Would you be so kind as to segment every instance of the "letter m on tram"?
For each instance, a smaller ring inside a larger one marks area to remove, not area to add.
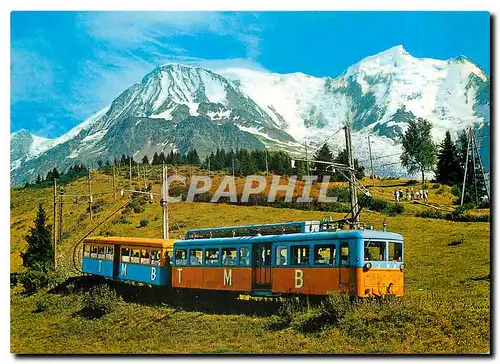
[[[232,269],[226,270],[228,269],[224,269],[224,285],[227,286],[231,286],[232,284]]]

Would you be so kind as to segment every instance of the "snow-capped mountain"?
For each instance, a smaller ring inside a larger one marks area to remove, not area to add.
[[[99,159],[106,160],[125,154],[133,154],[138,161],[146,154],[150,157],[156,152],[175,150],[186,151],[195,147],[202,157],[219,148],[266,148],[283,150],[302,155],[305,142],[312,148],[336,133],[329,141],[334,150],[342,150],[345,144],[343,132],[337,132],[347,121],[352,124],[354,132],[352,138],[356,157],[363,161],[368,159],[367,135],[371,136],[373,157],[392,156],[379,160],[377,174],[391,174],[404,173],[397,163],[401,149],[399,139],[406,127],[406,119],[412,115],[428,119],[434,126],[433,131],[436,141],[441,140],[448,129],[454,134],[471,124],[489,135],[489,79],[481,69],[463,56],[445,61],[412,57],[401,45],[364,59],[350,67],[337,78],[318,78],[299,73],[281,75],[266,72],[234,68],[215,71],[177,64],[170,64],[158,67],[123,92],[106,108],[98,112],[63,136],[53,139],[40,138],[24,130],[11,134],[11,182],[15,184],[35,179],[38,172],[42,175],[55,166],[63,170],[76,163]]]

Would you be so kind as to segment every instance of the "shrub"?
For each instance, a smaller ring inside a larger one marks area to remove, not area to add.
[[[131,219],[126,216],[121,215],[118,219],[113,220],[113,224],[130,224],[132,223]]]
[[[148,226],[149,222],[150,221],[146,219],[142,219],[141,221],[140,219],[139,227],[144,227]]]
[[[199,194],[194,196],[194,201],[197,202],[210,202],[213,196],[213,194],[209,192],[204,192],[206,193]]]
[[[35,308],[34,312],[38,313],[43,312],[56,305],[56,301],[54,296],[50,294],[42,294],[42,295],[38,297],[35,303]]]
[[[336,197],[338,202],[350,202],[350,191],[348,188],[340,187],[333,187],[327,191],[327,196],[331,197],[335,196]]]
[[[61,279],[58,273],[50,269],[45,268],[40,266],[41,267],[31,268],[21,274],[19,278],[20,283],[23,285],[25,292],[29,293],[33,293],[38,291],[46,287],[52,286],[58,283]]]
[[[113,311],[118,303],[118,298],[116,294],[111,288],[106,285],[100,285],[91,287],[89,291],[83,293],[81,297],[83,307],[81,312],[84,316],[92,318],[96,318],[101,317]]]

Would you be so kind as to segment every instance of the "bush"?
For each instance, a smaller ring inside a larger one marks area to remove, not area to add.
[[[87,317],[96,318],[101,317],[113,311],[118,303],[118,298],[116,294],[111,288],[106,285],[100,285],[91,287],[89,291],[83,293],[81,297],[83,307],[81,311],[82,314]]]
[[[56,305],[56,301],[54,296],[50,294],[42,294],[42,295],[38,297],[35,303],[35,308],[34,312],[38,313],[43,312]]]
[[[350,202],[350,191],[348,188],[338,187],[333,187],[327,191],[327,196],[332,197],[337,197],[337,201],[340,202]]]
[[[490,222],[490,216],[488,215],[475,216],[464,213],[465,210],[459,206],[454,212],[450,213],[443,213],[439,211],[435,210],[427,210],[420,212],[416,213],[416,217],[429,218],[440,219],[452,221],[463,222]]]
[[[132,223],[131,219],[127,217],[122,215],[117,219],[113,220],[113,224],[130,224]]]
[[[61,279],[58,273],[50,269],[45,268],[41,267],[31,268],[26,271],[20,275],[19,280],[23,286],[26,293],[33,293],[38,291],[46,287],[52,286],[58,283]]]
[[[140,220],[139,227],[145,227],[149,225],[149,220],[145,219],[141,219],[143,220]]]

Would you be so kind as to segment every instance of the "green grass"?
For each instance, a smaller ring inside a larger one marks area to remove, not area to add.
[[[11,289],[11,351],[18,353],[318,353],[472,353],[490,351],[490,223],[464,223],[414,217],[405,207],[405,216],[385,216],[379,213],[364,211],[360,218],[380,229],[385,218],[389,231],[399,232],[405,237],[406,293],[404,298],[387,302],[367,301],[346,306],[344,314],[338,322],[322,321],[319,329],[307,333],[300,329],[311,320],[316,320],[320,310],[316,305],[293,310],[295,321],[279,329],[272,328],[272,322],[276,320],[276,304],[257,301],[216,302],[193,297],[176,300],[168,296],[162,301],[144,299],[156,291],[138,286],[119,288],[120,300],[112,311],[101,318],[89,319],[82,315],[82,292],[74,289],[67,293],[50,293],[43,291],[31,296],[24,295],[20,286]],[[189,228],[300,220],[322,219],[322,212],[202,203],[191,204],[180,203],[171,205],[172,238],[181,235]],[[19,252],[25,248],[24,237],[34,217],[36,204],[41,200],[52,217],[51,189],[13,190],[11,194],[11,272],[23,272]],[[65,206],[64,224],[66,236],[58,246],[59,271],[66,276],[75,276],[70,261],[73,244],[94,224],[101,221],[125,200],[103,195],[105,203],[92,224],[85,213],[86,203]],[[94,235],[108,233],[125,236],[161,237],[161,211],[159,202],[143,204],[144,212],[130,213],[125,216],[131,223],[118,223],[120,212],[97,230]],[[405,181],[376,181],[388,187],[378,186],[381,198],[392,196],[390,190]],[[87,187],[84,179],[67,186],[67,193],[85,193]],[[96,191],[110,191],[110,182],[95,182]],[[138,228],[142,219],[148,219],[149,225]],[[120,184],[125,186],[128,182],[120,178]],[[337,219],[345,214],[331,214]]]

